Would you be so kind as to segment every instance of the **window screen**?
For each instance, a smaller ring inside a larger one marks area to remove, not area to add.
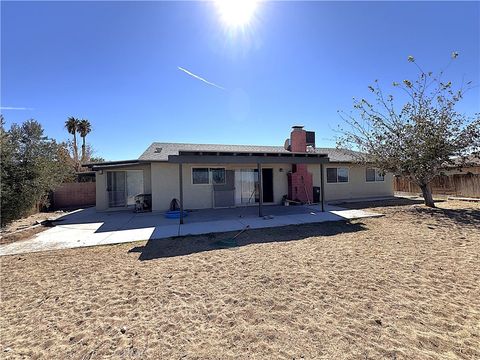
[[[379,171],[378,169],[370,168],[366,168],[366,180],[367,182],[384,181],[384,174]]]
[[[192,178],[193,184],[209,184],[209,169],[207,168],[193,168],[192,171]]]
[[[378,181],[384,181],[384,174],[377,170],[375,176],[375,180]]]
[[[337,181],[337,169],[335,168],[327,168],[327,183],[336,183]]]
[[[371,182],[375,181],[375,169],[371,168],[366,168],[366,180],[367,182]]]
[[[348,168],[339,168],[337,169],[338,177],[338,182],[347,182],[349,181],[349,177]]]
[[[212,176],[212,184],[217,185],[225,184],[225,169],[223,168],[212,168],[210,169]]]

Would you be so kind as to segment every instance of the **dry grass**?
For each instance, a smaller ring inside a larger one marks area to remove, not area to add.
[[[377,204],[385,217],[350,223],[334,223],[251,231],[240,237],[241,246],[232,250],[213,250],[212,243],[233,234],[187,238],[6,257],[1,259],[1,350],[3,358],[57,358],[92,359],[108,357],[165,359],[170,358],[246,358],[405,359],[480,359],[480,208],[478,204],[451,202],[439,203],[440,208],[432,210],[407,202],[401,206],[390,203]]]

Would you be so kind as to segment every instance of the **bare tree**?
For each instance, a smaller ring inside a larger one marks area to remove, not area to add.
[[[354,109],[351,113],[339,112],[346,125],[339,128],[338,146],[359,150],[358,161],[367,162],[384,172],[389,172],[407,177],[419,186],[427,206],[435,207],[429,184],[448,165],[464,165],[470,155],[478,156],[480,146],[480,114],[469,116],[458,112],[455,108],[467,90],[471,88],[471,82],[463,83],[457,90],[453,90],[451,82],[442,81],[443,73],[458,56],[458,52],[453,52],[451,60],[447,67],[436,75],[431,72],[425,72],[416,62],[413,56],[409,56],[407,60],[418,67],[419,75],[415,81],[404,80],[400,83],[394,82],[393,86],[403,91],[407,99],[402,108],[396,109],[393,95],[385,95],[379,85],[377,80],[368,87],[374,98],[372,102],[365,99],[354,99]]]

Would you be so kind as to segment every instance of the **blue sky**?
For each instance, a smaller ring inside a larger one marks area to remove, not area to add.
[[[228,30],[222,22],[212,2],[13,2],[1,2],[1,107],[25,107],[27,110],[1,110],[8,124],[34,118],[44,125],[47,135],[63,141],[69,137],[62,125],[68,116],[88,118],[94,127],[88,139],[98,155],[110,160],[137,158],[152,141],[282,145],[293,124],[302,124],[317,133],[317,146],[335,146],[333,129],[341,122],[336,110],[351,110],[352,97],[369,96],[367,87],[376,78],[388,89],[392,81],[400,81],[415,75],[415,67],[405,59],[412,54],[426,70],[437,71],[448,63],[453,49],[461,54],[449,68],[446,76],[455,82],[464,77],[478,84],[480,77],[480,3],[475,2],[265,2],[260,4],[251,25],[244,32]],[[479,87],[469,91],[459,109],[470,114],[480,111]],[[224,88],[211,86],[180,71],[177,67],[182,67]]]

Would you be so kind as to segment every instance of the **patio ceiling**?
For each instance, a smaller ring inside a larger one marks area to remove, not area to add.
[[[180,151],[178,155],[170,155],[168,158],[168,162],[181,164],[188,163],[193,164],[197,163],[206,164],[216,164],[220,163],[229,164],[250,164],[254,163],[259,164],[288,163],[293,164],[321,164],[330,163],[327,154],[309,153],[296,153],[252,152],[221,152],[199,151]]]
[[[168,155],[168,162],[178,164],[179,170],[180,219],[180,224],[184,224],[183,199],[183,175],[182,164],[257,164],[258,176],[258,190],[259,196],[258,209],[259,217],[263,217],[263,191],[262,168],[263,164],[281,163],[298,164],[320,164],[321,188],[321,205],[322,213],[324,210],[324,185],[323,165],[330,162],[327,154],[315,153],[306,153],[284,152],[280,153],[270,152],[231,152],[209,151],[179,151],[179,155]]]

